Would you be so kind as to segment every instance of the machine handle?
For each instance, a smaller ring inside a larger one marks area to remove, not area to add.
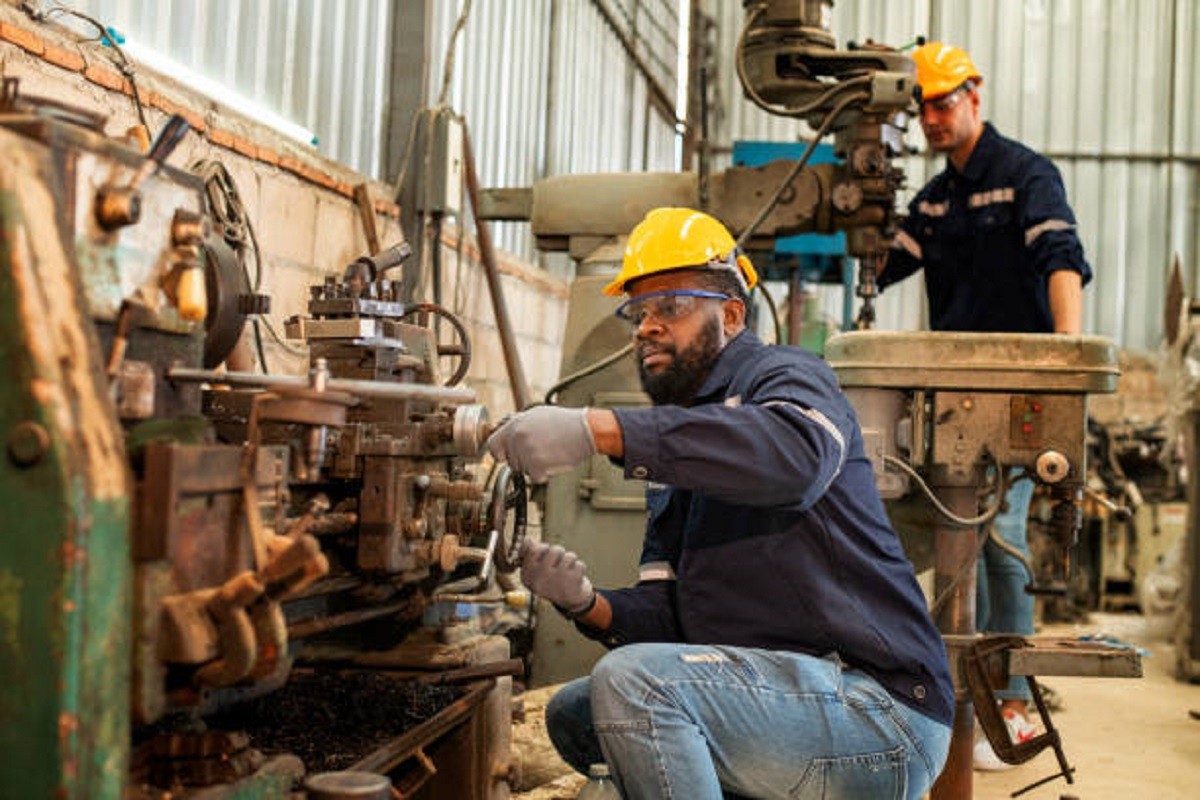
[[[168,120],[151,146],[147,156],[149,160],[153,161],[157,167],[162,165],[182,140],[190,128],[188,121],[182,116],[174,113]]]

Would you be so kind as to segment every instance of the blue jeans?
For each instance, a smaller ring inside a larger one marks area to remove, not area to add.
[[[1034,598],[1024,590],[1030,578],[1023,564],[989,540],[980,553],[977,568],[976,629],[983,632],[1028,635],[1033,634]],[[995,517],[992,523],[999,537],[1029,557],[1027,523],[1034,487],[1032,480],[1021,480],[1010,487],[1006,496],[1008,509]],[[1007,689],[994,693],[1002,700],[1010,699],[1031,700],[1031,694],[1025,678],[1013,675]]]
[[[662,644],[634,644],[611,651],[598,662],[591,676],[566,684],[549,703],[546,714],[549,736],[563,758],[577,770],[586,771],[588,763],[606,761],[624,798],[675,798],[679,800],[715,800],[733,794],[757,798],[918,798],[927,791],[945,763],[951,729],[894,700],[876,681],[832,655],[822,658],[797,653],[725,646]]]

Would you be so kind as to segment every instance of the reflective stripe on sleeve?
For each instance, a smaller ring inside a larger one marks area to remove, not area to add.
[[[1027,229],[1025,233],[1025,242],[1026,246],[1030,246],[1041,234],[1049,231],[1072,230],[1076,228],[1075,225],[1060,219],[1050,219]]]
[[[639,566],[639,581],[647,581],[676,580],[676,574],[668,562],[664,561],[656,561],[654,562],[648,562]]]
[[[845,462],[846,454],[846,443],[841,431],[822,413],[816,409],[806,408],[795,403],[783,401],[771,401],[761,404],[765,407],[783,405],[793,407],[806,417],[816,423],[832,437],[838,446],[839,452],[837,467],[832,474],[826,484],[826,488],[836,478]]]
[[[894,239],[894,246],[897,245],[906,251],[915,258],[919,260],[923,260],[923,252],[919,243],[906,232],[902,230],[898,231]]]

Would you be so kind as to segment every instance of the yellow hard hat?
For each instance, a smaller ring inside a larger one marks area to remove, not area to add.
[[[738,252],[735,240],[724,225],[710,215],[692,209],[664,207],[651,210],[630,234],[621,270],[615,279],[604,288],[604,294],[612,296],[620,295],[628,282],[657,273],[686,268],[706,268],[731,270],[749,291],[757,284],[758,278],[750,259]]]
[[[948,93],[956,89],[968,80],[982,81],[982,77],[966,52],[958,47],[939,42],[930,42],[916,49],[912,56],[916,66],[916,81],[923,99],[935,98]]]

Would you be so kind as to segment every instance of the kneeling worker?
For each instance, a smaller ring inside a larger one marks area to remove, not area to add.
[[[542,543],[526,546],[521,576],[531,591],[555,604],[586,635],[611,648],[588,677],[566,684],[546,711],[550,737],[566,761],[579,770],[605,760],[625,798],[719,799],[725,792],[752,797],[921,797],[941,771],[950,742],[953,696],[945,649],[877,491],[854,412],[825,362],[798,348],[765,345],[744,325],[749,291],[758,281],[752,266],[717,219],[690,209],[663,208],[652,210],[630,235],[622,270],[605,292],[630,296],[616,313],[631,324],[642,383],[655,407],[630,409],[538,407],[519,413],[494,433],[487,444],[492,454],[539,481],[601,452],[622,463],[627,477],[648,480],[649,515],[637,586],[596,592],[574,554]]]

